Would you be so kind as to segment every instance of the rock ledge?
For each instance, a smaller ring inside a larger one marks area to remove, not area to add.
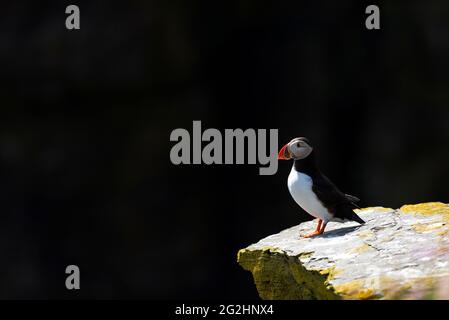
[[[238,252],[238,263],[246,270],[251,272],[261,299],[449,299],[449,205],[437,202],[412,205],[406,205],[397,210],[379,207],[362,209],[356,212],[368,223],[362,226],[352,222],[343,224],[329,223],[324,234],[311,239],[300,238],[300,234],[309,232],[315,228],[316,222],[310,221],[265,238],[254,244]]]

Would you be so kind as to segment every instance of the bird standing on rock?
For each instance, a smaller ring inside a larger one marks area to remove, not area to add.
[[[318,218],[318,225],[315,231],[303,237],[307,238],[322,234],[328,222],[332,221],[336,222],[355,221],[361,224],[366,223],[352,210],[359,207],[355,203],[360,200],[356,197],[342,193],[328,178],[321,173],[317,166],[315,158],[314,150],[308,139],[301,137],[292,139],[289,143],[282,147],[278,154],[278,160],[294,160],[293,166],[288,178],[288,186],[290,193],[297,204],[313,217]]]

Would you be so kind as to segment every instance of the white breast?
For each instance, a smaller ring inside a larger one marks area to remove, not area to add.
[[[332,218],[328,211],[321,203],[312,190],[312,179],[308,175],[301,173],[297,171],[293,167],[289,175],[288,180],[288,187],[291,194],[296,203],[303,208],[306,212],[315,217],[323,220],[326,222],[330,221]]]

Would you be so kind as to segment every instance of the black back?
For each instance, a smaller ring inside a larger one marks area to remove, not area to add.
[[[363,224],[363,220],[353,212],[353,209],[359,207],[354,203],[359,199],[351,195],[347,195],[342,192],[333,184],[331,180],[321,173],[317,165],[314,150],[306,158],[299,160],[294,160],[294,167],[296,171],[303,173],[311,177],[313,184],[312,189],[318,198],[322,203],[335,217],[343,220],[346,219],[356,221]]]

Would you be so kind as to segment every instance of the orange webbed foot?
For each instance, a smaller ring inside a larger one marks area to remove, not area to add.
[[[304,238],[308,238],[315,237],[315,236],[323,234],[324,230],[326,226],[327,222],[325,223],[320,219],[318,219],[318,223],[317,227],[315,231],[309,234],[303,235],[301,236]]]
[[[309,234],[303,235],[301,236],[304,238],[309,238],[314,237],[323,233],[324,229],[323,231],[315,231]]]

